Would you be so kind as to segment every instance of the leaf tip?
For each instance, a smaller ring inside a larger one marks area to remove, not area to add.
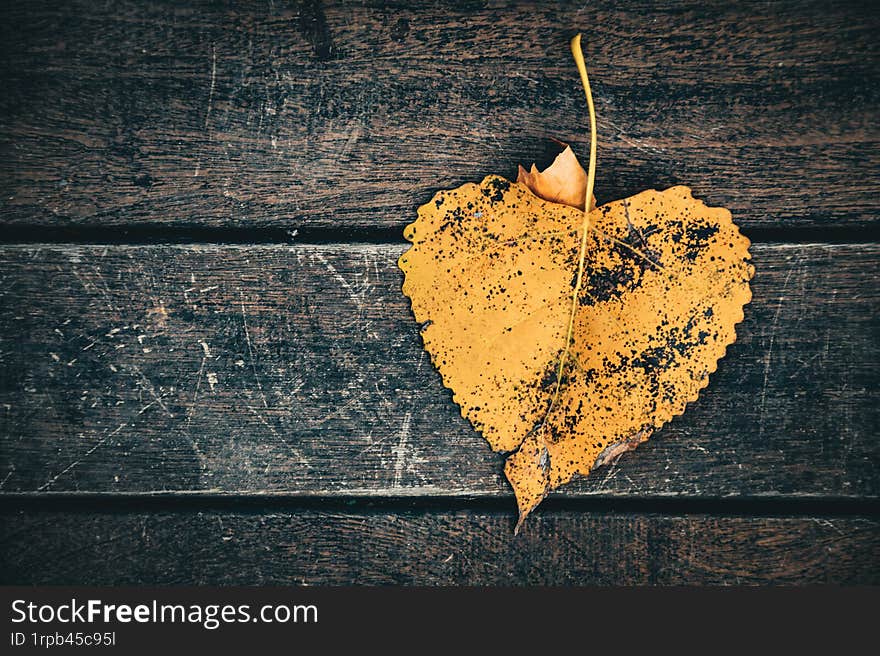
[[[544,439],[537,433],[532,433],[522,444],[519,449],[510,455],[505,462],[505,475],[512,487],[516,498],[519,511],[519,518],[514,530],[514,535],[518,533],[529,514],[540,504],[550,491],[550,456]]]

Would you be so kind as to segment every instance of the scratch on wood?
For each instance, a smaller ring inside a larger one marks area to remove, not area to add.
[[[764,359],[764,365],[763,380],[760,399],[759,426],[759,437],[763,437],[765,430],[766,394],[769,382],[769,377],[776,332],[781,312],[786,296],[790,280],[794,272],[796,267],[800,265],[801,258],[789,270],[784,281],[778,300],[776,309],[770,327],[770,337],[767,352]]]
[[[213,105],[213,100],[216,84],[217,59],[216,54],[216,44],[212,44],[212,56],[211,77],[206,111],[204,123],[204,128],[209,134],[209,139],[211,135],[209,128],[209,123]],[[200,159],[197,158],[193,177],[198,177],[200,172]]]
[[[90,448],[79,458],[71,463],[58,473],[50,477],[48,481],[37,489],[43,491],[52,486],[56,481],[79,465],[110,439],[120,432],[124,428],[129,424],[122,422],[112,433],[107,434]]]
[[[633,139],[629,137],[621,126],[607,119],[607,117],[603,119],[604,123],[612,128],[616,131],[616,136],[625,143],[639,151],[652,155],[663,154],[667,151],[665,148],[644,144],[642,140],[638,139]]]
[[[357,398],[353,398],[340,405],[333,411],[324,415],[321,419],[309,422],[309,428],[312,429],[319,428],[332,419],[344,414],[349,409],[354,406],[358,406],[360,402]]]
[[[14,464],[10,464],[10,469],[6,475],[0,483],[0,489],[3,489],[9,479],[15,471],[15,467]]]
[[[217,69],[216,65],[217,61],[216,56],[216,45],[212,43],[212,61],[211,78],[205,120],[205,128],[207,130],[211,113],[216,83],[216,73]]]
[[[201,471],[206,471],[206,459],[197,442],[192,436],[190,432],[190,428],[193,410],[196,406],[202,378],[207,360],[210,356],[210,349],[207,343],[203,340],[197,342],[202,346],[203,354],[197,376],[196,384],[193,394],[192,400],[186,410],[185,422],[182,430],[184,434],[188,439],[199,462]]]
[[[827,519],[819,518],[813,518],[812,521],[818,525],[826,528],[830,528],[836,532],[840,535],[844,535],[845,533],[831,521]]]
[[[243,325],[245,334],[249,357],[256,384],[261,397],[264,408],[268,408],[268,404],[263,389],[259,375],[256,368],[253,350],[248,327],[243,293],[239,289],[239,293],[241,297],[241,309],[243,321]]]
[[[340,160],[344,160],[350,153],[360,137],[362,133],[363,126],[352,121],[348,126],[350,130],[347,138],[343,145],[343,146],[337,157]]]
[[[618,472],[617,463],[618,462],[614,461],[609,464],[606,475],[598,485],[596,489],[600,490],[604,489],[607,483],[616,476]]]
[[[201,361],[199,370],[197,375],[197,379],[190,408],[194,407],[197,401],[200,388],[200,384],[204,371],[207,359],[210,357],[210,350],[208,344],[203,340],[198,342],[201,346],[203,350],[203,356]],[[190,420],[190,413],[188,410],[187,415],[186,430],[188,431]]]
[[[277,440],[282,443],[297,460],[300,463],[311,470],[311,466],[301,451],[292,446],[255,408],[253,408],[241,394],[237,392],[237,396],[243,401],[246,407],[270,432]]]
[[[102,295],[106,301],[109,309],[116,312],[116,310],[111,301],[110,289],[103,277],[98,266],[93,266],[94,274],[101,281],[101,286],[95,285],[95,287]]]
[[[71,270],[73,274],[81,284],[84,290],[87,292],[97,291],[104,299],[108,308],[112,311],[116,310],[112,303],[106,283],[105,283],[103,288],[99,286],[93,281],[86,281],[76,267],[72,267]],[[95,266],[95,273],[103,282],[103,278],[100,274],[99,270]]]
[[[407,445],[411,429],[412,412],[408,411],[405,416],[399,434],[399,441],[396,447],[392,448],[392,452],[395,457],[393,487],[400,487],[405,463]]]
[[[172,419],[174,416],[163,401],[161,395],[157,394],[153,384],[140,369],[137,365],[131,365],[131,370],[140,377],[140,381],[144,389],[153,397],[154,401],[143,407],[137,414],[141,414],[148,408],[157,403],[167,415]]]
[[[339,282],[348,293],[351,299],[359,310],[363,310],[363,302],[360,293],[353,287],[349,283],[325,257],[320,253],[316,253],[317,258],[331,274],[337,282]]]

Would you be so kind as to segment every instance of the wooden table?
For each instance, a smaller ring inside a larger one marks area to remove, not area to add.
[[[406,2],[88,2],[4,3],[0,25],[2,92],[0,96],[0,499],[3,583],[484,584],[880,583],[878,399],[880,148],[880,12],[865,3],[652,3]],[[711,204],[728,206],[754,244],[754,295],[738,338],[697,403],[635,452],[554,494],[514,538],[515,503],[501,474],[503,461],[462,418],[423,351],[395,261],[405,247],[401,230],[435,191],[550,159],[553,136],[586,153],[587,117],[567,39],[581,29],[599,115],[599,202],[683,183]]]

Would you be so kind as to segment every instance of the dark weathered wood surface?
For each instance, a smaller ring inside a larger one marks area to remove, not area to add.
[[[0,373],[0,478],[6,491],[152,492],[159,491],[281,492],[298,494],[509,495],[509,488],[501,477],[502,461],[460,415],[422,348],[395,262],[404,247],[375,245],[223,247],[33,246],[0,248]],[[562,494],[744,496],[877,497],[880,445],[875,438],[880,410],[874,397],[875,366],[880,357],[880,291],[873,283],[880,246],[753,246],[754,296],[737,340],[699,401],[653,441]]]
[[[202,512],[131,512],[115,514],[92,513],[25,512],[2,516],[13,528],[1,543],[3,579],[30,584],[134,584],[145,580],[163,584],[462,584],[485,585],[547,584],[627,584],[880,583],[876,563],[880,555],[880,531],[875,520],[852,518],[769,518],[576,513],[568,512],[539,514],[514,538],[511,514],[474,511],[414,513],[407,511],[363,513],[313,511],[240,513],[207,510]],[[30,539],[29,549],[8,548],[21,546],[23,534]]]
[[[877,284],[880,144],[880,13],[869,3],[574,2],[179,2],[175,1],[4,3],[0,10],[0,576],[0,583],[459,583],[485,584],[880,583],[880,421],[880,288]],[[599,118],[599,201],[683,182],[710,204],[728,206],[754,244],[754,300],[710,386],[686,412],[621,461],[559,491],[513,537],[514,504],[496,455],[460,416],[424,353],[394,261],[403,249],[401,229],[434,191],[550,159],[555,136],[586,152],[587,116],[566,41],[583,30]]]
[[[498,3],[275,2],[124,2],[105,5],[87,1],[4,3],[0,19],[3,94],[0,98],[0,222],[18,225],[109,227],[139,225],[359,229],[403,226],[434,189],[452,187],[493,173],[514,176],[517,163],[546,162],[550,136],[569,141],[584,153],[587,130],[583,97],[566,41],[583,30],[599,115],[600,155],[597,194],[601,202],[650,188],[685,183],[712,203],[730,207],[745,228],[875,226],[880,158],[880,58],[876,49],[880,15],[870,4],[681,2],[579,3],[502,2]]]

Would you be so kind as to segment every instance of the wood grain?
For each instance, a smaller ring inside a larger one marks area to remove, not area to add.
[[[206,510],[202,512],[114,513],[17,512],[1,516],[6,527],[0,545],[2,584],[215,584],[288,585],[295,584],[544,585],[735,584],[880,583],[880,532],[877,521],[857,518],[776,518],[563,513],[537,514],[515,538],[510,514],[471,512],[387,513],[303,512],[241,513]]]
[[[880,584],[880,409],[876,385],[880,346],[880,290],[877,286],[880,142],[880,13],[868,3],[703,1],[547,3],[519,0],[418,3],[365,0],[270,2],[37,0],[0,5],[0,404],[0,584],[89,584]],[[515,538],[513,498],[501,475],[503,461],[462,418],[423,351],[395,263],[402,229],[436,190],[550,161],[558,137],[585,154],[588,132],[583,97],[566,43],[583,30],[599,124],[599,202],[684,183],[709,204],[729,207],[756,244],[754,297],[733,345],[698,402],[633,453],[554,494]]]
[[[305,495],[494,496],[510,494],[501,476],[502,460],[462,418],[424,352],[395,261],[404,248],[395,245],[323,246],[8,246],[0,249],[0,476],[4,492],[190,492]],[[754,246],[754,298],[734,344],[698,402],[634,453],[561,492],[567,496],[679,497],[877,498],[878,486],[876,375],[880,291],[874,282],[879,245]]]
[[[549,162],[552,136],[572,143],[583,154],[587,132],[582,95],[566,42],[582,29],[598,110],[600,143],[597,195],[603,202],[653,187],[687,184],[712,204],[729,206],[745,228],[850,228],[876,225],[880,184],[869,172],[880,166],[880,59],[876,45],[880,15],[866,3],[731,3],[685,0],[658,7],[653,3],[432,3],[419,8],[409,3],[241,2],[233,7],[207,2],[6,2],[0,11],[0,224],[21,226],[88,227],[136,226],[364,230],[400,228],[434,192],[494,173],[512,176],[518,163]]]

